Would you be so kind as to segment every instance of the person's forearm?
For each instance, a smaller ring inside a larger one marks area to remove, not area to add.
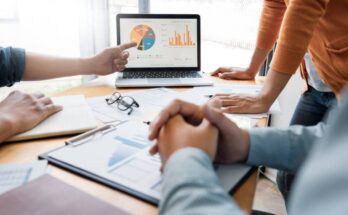
[[[93,68],[90,62],[90,58],[70,58],[58,57],[43,55],[27,52],[25,61],[26,59],[25,71],[23,76],[23,80],[37,80],[48,79],[66,76],[70,76],[86,74],[93,74]]]
[[[261,100],[264,104],[269,109],[273,103],[279,95],[284,88],[291,77],[293,75],[284,73],[277,72],[271,69],[269,69],[266,79],[260,94]]]
[[[323,137],[327,128],[327,125],[323,123],[319,123],[318,125],[309,127],[303,126],[292,126],[286,129],[268,128],[257,128],[249,129],[249,136],[250,140],[249,147],[249,151],[247,163],[250,165],[259,166],[261,165],[287,171],[294,172],[299,168],[318,139]]]
[[[312,38],[314,31],[319,29],[318,24],[323,16],[325,15],[327,8],[331,0],[319,0],[313,1],[293,0],[290,1],[283,20],[277,43],[277,47],[270,66],[273,69],[284,73],[293,74],[300,64],[306,51],[308,50],[308,46]]]
[[[256,43],[256,47],[249,65],[249,71],[254,73],[254,76],[258,72],[261,66],[264,62],[268,54],[273,47],[277,39],[278,34],[286,7],[285,3],[281,0],[275,1],[264,1],[264,3],[261,15],[260,20]]]
[[[256,48],[253,53],[249,66],[248,71],[252,73],[255,76],[264,62],[269,52],[269,50],[262,49],[258,48]]]
[[[162,196],[159,208],[159,214],[244,214],[242,212],[231,198],[224,191],[215,173],[209,156],[199,149],[195,148],[184,148],[172,154],[165,167],[163,179]]]
[[[273,48],[276,41],[278,37],[278,35],[285,11],[286,11],[286,5],[284,1],[285,0],[266,0],[264,1],[263,2],[263,6],[260,19],[257,38],[256,45],[257,48],[260,48],[266,50],[270,50]]]

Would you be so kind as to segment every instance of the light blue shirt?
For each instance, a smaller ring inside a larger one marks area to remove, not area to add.
[[[322,81],[313,63],[309,54],[307,52],[304,57],[306,69],[308,73],[308,84],[318,91],[321,92],[332,92],[328,86]]]
[[[342,96],[342,103],[329,117],[327,125],[321,124],[312,127],[294,126],[287,129],[280,129],[270,128],[250,130],[250,149],[247,163],[251,165],[265,165],[288,171],[299,171],[290,202],[289,214],[348,214],[348,172],[347,168],[348,162],[348,91]],[[164,171],[163,192],[159,210],[159,214],[243,214],[232,198],[225,193],[214,171],[209,157],[202,150],[194,148],[185,148],[174,153],[168,161]]]

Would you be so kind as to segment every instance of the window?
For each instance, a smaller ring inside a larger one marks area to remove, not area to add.
[[[78,1],[60,0],[52,0],[48,1],[44,0],[33,0],[29,1],[25,0],[17,0],[16,3],[11,5],[16,7],[12,9],[18,12],[17,22],[5,22],[0,20],[0,42],[1,46],[13,46],[22,47],[29,51],[66,56],[80,56],[79,43],[79,6]]]
[[[64,0],[0,0],[0,46],[7,46],[22,47],[29,51],[72,57],[91,55],[109,45],[116,45],[116,13],[138,13],[138,11],[156,13],[197,13],[201,15],[202,29],[202,68],[206,71],[210,71],[219,66],[238,66],[243,67],[248,65],[255,43],[259,17],[261,12],[262,0],[80,0],[76,1]],[[73,77],[34,83],[35,86],[44,85],[38,88],[54,92],[58,89],[63,89],[65,85],[69,87],[80,82],[81,77]],[[37,91],[35,87],[26,92]]]
[[[79,25],[80,19],[79,17],[80,1],[60,0],[5,0],[0,0],[0,46],[5,47],[9,46],[25,48],[28,51],[36,52],[55,55],[75,57],[80,56],[80,51],[79,36],[80,38]],[[0,92],[2,95],[6,94],[10,91],[17,89],[28,92],[35,92],[40,91],[47,94],[51,94],[56,92],[81,83],[81,76],[51,80],[32,83],[33,82],[22,82],[10,88],[1,88]]]
[[[3,22],[12,22],[17,21],[18,17],[17,10],[17,1],[5,0],[0,0],[0,21]]]
[[[255,46],[258,24],[259,19],[263,2],[262,0],[150,0],[150,13],[196,13],[201,15],[202,53],[202,65],[203,69],[209,72],[219,66],[233,66],[244,67],[248,66]]]

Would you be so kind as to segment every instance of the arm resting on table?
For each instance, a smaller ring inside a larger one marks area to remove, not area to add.
[[[320,123],[315,126],[292,126],[286,129],[268,128],[254,128],[249,130],[250,140],[250,145],[249,154],[247,162],[250,165],[254,165],[256,166],[263,165],[278,169],[294,172],[299,168],[317,140],[322,137],[326,128],[326,124]]]
[[[176,151],[170,158],[165,166],[162,196],[159,210],[159,214],[243,214],[231,197],[225,193],[215,173],[210,159],[207,154],[200,150],[195,148],[187,148]]]

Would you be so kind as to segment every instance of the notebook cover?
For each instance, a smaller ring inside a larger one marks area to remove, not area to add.
[[[8,140],[8,142],[19,141],[49,137],[58,136],[81,133],[92,129],[97,127],[97,122],[91,109],[88,105],[83,95],[78,95],[74,96],[70,96],[54,97],[51,98],[54,103],[55,104],[63,106],[63,110],[59,112],[52,115],[30,130],[16,135]]]
[[[108,215],[123,215],[127,213],[86,193],[83,192],[49,175],[45,175],[27,184],[10,191],[0,196],[0,202],[1,214],[8,215],[25,215],[29,214],[44,215],[50,214],[51,215],[78,215],[76,214],[91,215],[99,214]]]

